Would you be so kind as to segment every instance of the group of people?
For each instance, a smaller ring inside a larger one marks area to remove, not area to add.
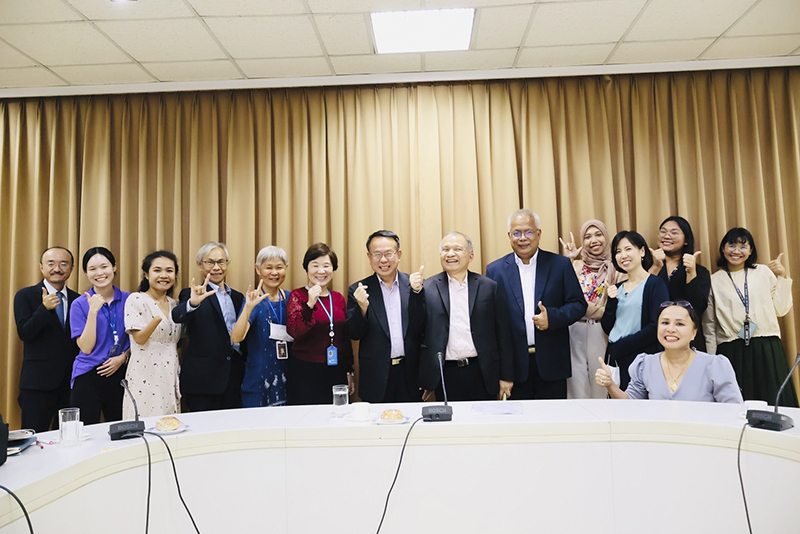
[[[289,261],[286,251],[273,245],[259,251],[254,267],[260,283],[242,294],[225,283],[230,259],[225,243],[207,242],[196,254],[199,273],[175,300],[172,296],[178,273],[178,260],[172,252],[161,250],[144,257],[139,292],[130,294],[115,287],[116,260],[110,250],[97,246],[86,251],[81,263],[91,287],[83,296],[65,287],[75,263],[71,251],[57,246],[44,251],[40,264],[43,282],[18,291],[13,308],[24,351],[19,397],[23,428],[48,431],[60,407],[78,406],[85,424],[133,417],[133,407],[119,382],[126,378],[142,416],[178,413],[183,402],[189,411],[250,407],[331,403],[332,385],[347,384],[352,395],[356,390],[352,341],[359,341],[359,398],[369,402],[409,402],[443,397],[442,373],[449,400],[604,398],[650,398],[742,402],[742,398],[772,401],[788,368],[776,319],[791,309],[791,283],[779,258],[760,266],[752,235],[743,228],[732,228],[721,241],[715,275],[699,264],[690,223],[680,217],[668,217],[659,229],[659,248],[652,250],[637,231],[621,231],[612,238],[603,222],[589,219],[580,230],[581,245],[562,239],[563,255],[539,249],[541,230],[539,216],[523,208],[508,217],[508,236],[512,252],[487,265],[485,277],[468,269],[475,256],[471,239],[460,231],[444,235],[439,247],[442,272],[426,279],[423,267],[410,274],[400,271],[402,252],[398,235],[388,230],[376,231],[366,239],[367,258],[374,273],[350,286],[346,297],[330,287],[339,262],[336,254],[326,243],[311,244],[302,259],[307,283],[289,292],[283,288]],[[781,404],[798,406],[793,388],[786,388]],[[180,362],[177,346],[187,337]]]

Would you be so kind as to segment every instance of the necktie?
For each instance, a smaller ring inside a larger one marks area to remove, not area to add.
[[[60,291],[55,293],[59,296],[60,304],[56,309],[57,315],[63,328],[65,325],[65,307],[64,296]]]

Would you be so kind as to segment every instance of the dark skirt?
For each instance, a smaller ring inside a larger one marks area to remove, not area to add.
[[[781,340],[775,336],[768,337],[755,337],[750,340],[749,346],[745,346],[744,339],[739,339],[721,344],[717,348],[717,353],[724,355],[729,359],[734,369],[744,400],[759,400],[766,401],[771,405],[775,403],[778,390],[789,371],[789,367]],[[790,380],[784,390],[779,401],[779,405],[790,407],[797,407],[798,403],[793,384]]]
[[[328,366],[324,363],[309,362],[292,356],[289,360],[289,379],[287,383],[288,405],[301,405],[332,404],[333,400],[332,385],[347,385],[347,367],[342,364],[335,366]]]

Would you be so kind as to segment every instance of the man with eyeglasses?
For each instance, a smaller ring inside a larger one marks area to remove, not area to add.
[[[18,400],[22,413],[21,428],[44,432],[50,430],[51,425],[57,426],[57,416],[58,410],[69,406],[70,389],[69,385],[74,359],[78,352],[76,341],[71,338],[69,327],[69,307],[80,295],[65,286],[74,266],[74,257],[68,249],[61,247],[51,247],[42,254],[39,265],[43,280],[35,285],[21,289],[16,293],[14,301],[14,314],[18,334],[23,343],[23,360],[20,378]]]
[[[443,272],[425,280],[426,325],[420,359],[420,384],[425,390],[424,400],[428,400],[428,394],[435,390],[437,399],[443,399],[438,354],[442,355],[445,386],[449,400],[490,400],[509,395],[513,386],[513,355],[511,351],[507,312],[495,282],[467,269],[474,258],[473,244],[469,237],[459,232],[452,232],[444,236],[440,244],[440,259]]]
[[[186,324],[188,332],[188,344],[183,355],[180,376],[180,388],[190,412],[237,408],[241,407],[241,386],[244,374],[243,345],[231,342],[230,334],[244,300],[242,293],[232,289],[225,282],[230,261],[226,244],[218,242],[209,242],[202,246],[197,253],[196,262],[205,280],[197,286],[193,277],[189,286],[181,291],[178,304],[172,311],[173,322]]]
[[[515,367],[513,399],[567,399],[567,380],[571,375],[569,327],[583,317],[587,307],[581,288],[570,262],[566,257],[539,249],[541,233],[539,217],[525,208],[511,214],[508,220],[508,235],[513,252],[487,265],[486,275],[497,282],[505,301],[510,319]]]
[[[366,241],[367,256],[374,273],[349,287],[348,294],[347,317],[346,324],[351,339],[359,340],[359,397],[366,402],[387,403],[420,401],[421,394],[417,386],[421,337],[425,319],[423,285],[423,266],[411,275],[398,271],[402,253],[398,234],[388,230],[380,230],[371,234]]]

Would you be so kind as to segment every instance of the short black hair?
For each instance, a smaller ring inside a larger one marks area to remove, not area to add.
[[[381,237],[393,239],[395,241],[397,250],[401,249],[400,248],[400,243],[399,236],[395,232],[388,230],[379,230],[374,232],[367,238],[366,247],[368,252],[372,240],[375,238]]]
[[[721,240],[719,248],[719,256],[717,262],[717,266],[721,268],[726,268],[728,263],[724,255],[724,249],[727,244],[736,244],[740,243],[749,245],[751,249],[751,254],[745,262],[745,268],[755,268],[757,261],[757,250],[755,242],[751,233],[746,229],[742,227],[736,227],[729,230]]]
[[[616,270],[622,273],[626,273],[626,271],[619,266],[616,259],[616,250],[621,240],[626,239],[638,249],[644,249],[644,256],[642,259],[642,267],[647,271],[653,264],[652,254],[643,236],[635,231],[626,231],[624,230],[617,233],[613,239],[611,247],[612,255],[612,262]]]
[[[143,274],[143,277],[139,286],[139,291],[144,292],[148,291],[150,287],[149,281],[146,276],[150,269],[154,260],[158,258],[166,258],[174,262],[176,279],[179,271],[178,260],[174,253],[166,250],[158,250],[147,255],[144,259],[141,266]],[[174,285],[167,290],[167,295],[172,296]]]
[[[325,243],[315,243],[309,247],[304,256],[303,261],[303,267],[306,272],[308,272],[308,264],[315,259],[325,256],[329,256],[334,271],[336,271],[338,267],[338,259],[335,252]]]
[[[86,273],[87,272],[88,264],[89,260],[95,255],[99,254],[103,256],[108,259],[112,266],[116,266],[116,261],[114,256],[112,252],[108,249],[104,247],[92,247],[86,251],[83,257],[82,262],[83,271]]]
[[[40,256],[40,263],[42,263],[42,259],[45,253],[46,253],[51,250],[58,249],[66,251],[69,255],[71,259],[72,264],[73,266],[75,262],[73,253],[67,248],[66,247],[58,246],[53,246],[44,250]]]
[[[663,221],[659,227],[659,231],[667,222],[673,221],[678,225],[684,235],[684,241],[683,254],[692,254],[695,252],[693,231],[689,223],[685,218],[678,216],[670,216]]]

